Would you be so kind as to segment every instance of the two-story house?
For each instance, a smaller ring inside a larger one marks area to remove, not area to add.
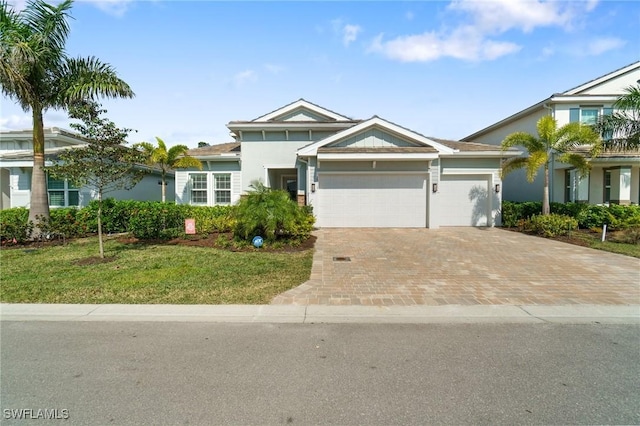
[[[613,103],[624,93],[624,89],[640,84],[640,61],[619,69],[561,93],[556,93],[529,107],[466,137],[461,140],[497,145],[510,133],[521,131],[536,135],[536,123],[542,116],[551,114],[557,121],[559,127],[571,122],[594,124],[600,115],[611,113]],[[606,152],[590,162],[592,167],[588,175],[582,176],[568,165],[552,161],[550,177],[550,200],[554,202],[584,202],[594,204],[612,203],[627,204],[640,202],[640,151],[632,152]],[[512,201],[538,201],[542,200],[543,174],[539,172],[535,182],[529,183],[526,179],[523,171],[516,171],[504,178],[504,199]]]

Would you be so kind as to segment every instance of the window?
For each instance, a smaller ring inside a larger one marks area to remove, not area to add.
[[[49,199],[49,205],[53,207],[58,207],[79,206],[79,189],[69,181],[65,180],[55,179],[49,175],[47,175],[47,183]]]
[[[215,204],[231,204],[231,174],[214,174],[214,182]]]
[[[573,184],[571,176],[571,171],[566,169],[565,174],[565,197],[564,201],[567,202],[571,202],[572,200],[573,188]]]
[[[207,204],[207,175],[203,173],[199,174],[190,174],[191,186],[191,204]]]
[[[609,170],[605,170],[604,175],[604,203],[610,203],[611,199],[611,171]]]
[[[570,122],[579,122],[583,124],[592,125],[597,123],[599,116],[604,115],[608,115],[612,114],[612,108],[609,107],[605,108],[600,105],[595,105],[593,106],[582,106],[578,108],[570,108]]]
[[[191,204],[218,205],[226,205],[231,204],[231,173],[190,173],[191,199]],[[208,192],[210,188],[212,191]]]

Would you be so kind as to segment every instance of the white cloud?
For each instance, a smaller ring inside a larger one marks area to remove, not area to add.
[[[26,0],[8,0],[8,5],[9,5],[17,12],[24,10],[26,7]]]
[[[348,24],[343,27],[343,43],[346,47],[357,39],[358,34],[362,31],[361,27],[357,25]]]
[[[362,31],[362,27],[358,25],[352,24],[345,24],[342,19],[338,18],[339,19],[334,19],[331,23],[334,33],[341,37],[344,45],[347,46],[356,40],[358,36]]]
[[[388,40],[383,40],[383,33],[374,38],[368,50],[379,53],[391,59],[406,62],[427,62],[447,57],[470,61],[492,60],[521,50],[522,46],[510,41],[497,39],[509,30],[517,30],[527,33],[539,27],[560,27],[568,30],[588,12],[593,10],[599,0],[591,0],[579,2],[569,2],[534,0],[494,0],[488,1],[466,0],[453,0],[448,7],[449,12],[463,13],[464,17],[456,26],[444,26],[439,30],[430,30],[420,34],[404,35]],[[610,39],[597,46],[604,51],[615,45]]]
[[[8,116],[0,117],[0,130],[23,130],[28,129],[32,127],[32,120],[30,115],[26,114],[13,114]]]
[[[414,19],[415,15],[412,11],[409,11],[405,13],[405,18],[410,21],[412,21]]]
[[[520,29],[524,32],[529,32],[537,27],[546,26],[567,26],[582,13],[585,8],[594,8],[592,4],[584,2],[567,2],[532,0],[495,0],[489,1],[455,0],[449,5],[449,9],[465,12],[469,14],[474,24],[479,30],[491,33],[501,33],[514,28]]]
[[[380,52],[389,58],[405,62],[429,62],[445,57],[450,57],[458,59],[471,61],[484,60],[491,60],[520,50],[520,46],[514,43],[497,41],[484,39],[482,34],[471,27],[460,27],[450,34],[444,35],[429,31],[419,35],[400,37],[386,42],[382,42],[382,35],[378,36],[370,47],[371,51]]]
[[[618,38],[612,37],[602,37],[590,41],[586,48],[586,53],[591,56],[596,56],[611,50],[614,50],[621,47],[627,43],[625,41]]]
[[[239,87],[251,82],[255,82],[257,79],[257,75],[255,71],[251,70],[245,70],[238,73],[233,76],[233,81],[236,86]]]
[[[129,7],[133,2],[133,0],[85,0],[104,12],[113,16],[120,17],[124,15],[127,11]]]

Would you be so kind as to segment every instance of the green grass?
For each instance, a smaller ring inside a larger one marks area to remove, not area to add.
[[[636,244],[620,242],[609,236],[607,238],[603,243],[601,240],[601,235],[596,233],[581,233],[577,232],[572,234],[572,237],[583,241],[585,245],[591,248],[629,256],[633,257],[640,258],[640,244]]]
[[[310,275],[313,250],[290,253],[251,252],[232,252],[209,248],[153,244],[123,244],[112,238],[105,243],[105,256],[116,256],[112,262],[79,266],[76,262],[98,254],[96,237],[73,241],[69,245],[31,249],[0,249],[0,301],[13,303],[172,304],[267,304],[273,297],[306,281]]]

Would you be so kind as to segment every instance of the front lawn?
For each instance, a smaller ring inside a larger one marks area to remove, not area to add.
[[[76,240],[65,246],[0,249],[0,301],[9,303],[136,304],[264,304],[280,293],[297,286],[309,279],[312,263],[313,249],[295,252],[234,252],[207,247],[196,247],[177,245],[128,243],[111,238],[106,241],[105,254],[114,258],[111,262],[98,263],[86,262],[98,253],[96,237]]]

